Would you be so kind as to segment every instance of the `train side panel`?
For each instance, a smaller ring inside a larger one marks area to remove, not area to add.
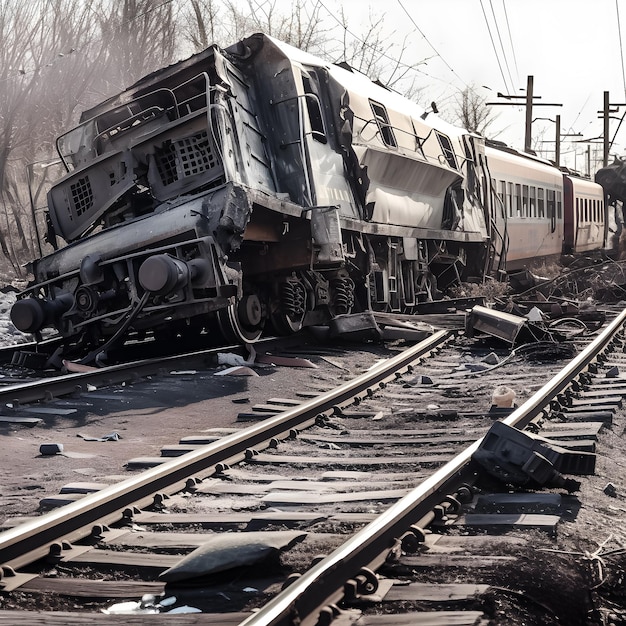
[[[525,266],[534,259],[561,254],[564,229],[563,210],[563,177],[559,170],[544,162],[515,153],[493,148],[487,146],[486,150],[492,182],[506,217],[506,223],[501,225],[508,235],[507,270],[516,270]]]
[[[564,207],[564,238],[563,249],[564,253],[582,253],[601,249],[604,245],[605,234],[606,212],[604,200],[604,191],[600,185],[588,180],[566,175],[564,179],[565,198]]]

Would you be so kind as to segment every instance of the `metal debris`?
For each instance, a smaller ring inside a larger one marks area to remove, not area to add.
[[[595,453],[568,450],[552,444],[549,440],[529,433],[520,431],[501,422],[495,422],[474,454],[473,459],[492,475],[507,483],[520,486],[552,486],[565,488],[570,492],[580,489],[580,482],[563,476],[561,472],[571,474],[593,474],[595,467]]]
[[[177,564],[166,570],[159,575],[160,579],[167,582],[174,582],[207,575],[260,562],[272,554],[289,547],[305,538],[307,533],[295,531],[263,532],[251,532],[241,533],[229,533],[209,538],[207,542],[183,558]]]

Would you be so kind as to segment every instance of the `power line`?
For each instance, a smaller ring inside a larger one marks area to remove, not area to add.
[[[519,71],[515,52],[515,48],[512,37],[506,4],[505,0],[502,0],[502,2],[507,28],[508,36],[509,40],[515,68],[517,81],[519,82]]]
[[[491,11],[493,18],[496,31],[502,52],[502,53],[510,82],[512,86],[514,83],[511,72],[509,66],[506,52],[503,44],[499,26],[497,18],[494,9],[493,4],[493,0],[489,0]]]
[[[502,67],[498,53],[489,23],[487,15],[483,4],[483,0],[480,0],[481,7],[489,35],[496,59],[503,82],[504,85],[507,90],[513,91],[513,86],[509,87],[507,84],[506,78]]]
[[[416,67],[421,63],[425,63],[425,61],[420,61],[419,63],[411,65],[403,62],[396,58],[378,49],[376,46],[369,43],[361,38],[353,32],[331,11],[327,8],[321,0],[315,0],[337,23],[342,29],[357,41],[364,46],[375,51],[378,55],[391,61],[398,67],[402,67],[408,70],[412,70],[430,78],[437,80],[442,80]]]
[[[402,0],[397,0],[399,5],[420,34],[429,45],[436,54],[451,72],[467,87],[468,87],[467,83],[461,78],[447,62],[434,46],[429,40],[424,33],[419,27],[411,15],[405,7],[402,2]]]
[[[624,88],[625,96],[626,94],[626,75],[624,67],[624,57],[622,40],[620,20],[620,14],[619,9],[618,0],[615,0],[615,5],[617,16],[618,35],[619,39],[620,52],[622,72],[622,76]]]

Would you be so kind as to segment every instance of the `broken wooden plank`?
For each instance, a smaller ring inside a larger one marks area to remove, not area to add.
[[[33,427],[39,424],[43,421],[41,418],[28,417],[8,416],[0,416],[0,424],[9,424],[22,425],[30,427]]]
[[[347,616],[343,622],[341,616],[333,622],[333,626],[486,626],[490,622],[481,611],[427,611],[423,612],[406,612],[399,615],[364,615],[355,620],[353,616]]]
[[[261,498],[262,502],[269,506],[279,506],[283,505],[290,506],[309,506],[319,504],[331,504],[338,503],[374,501],[380,502],[395,501],[400,499],[406,495],[411,489],[396,489],[394,490],[385,490],[354,492],[350,493],[342,492],[323,493],[317,492],[308,493],[298,492],[275,492],[267,494]]]
[[[393,585],[382,601],[385,602],[420,601],[441,602],[447,602],[473,599],[487,591],[490,587],[484,584],[464,583],[437,584],[412,582],[408,584],[399,584]]]
[[[545,493],[504,493],[482,494],[477,497],[475,505],[475,512],[488,513],[505,513],[510,514],[531,513],[547,513],[555,515],[561,513],[562,503],[562,499],[560,494]]]
[[[20,591],[24,592],[65,596],[108,599],[112,598],[119,599],[132,599],[141,598],[144,594],[161,595],[166,587],[164,582],[148,582],[129,580],[106,580],[102,579],[94,580],[79,578],[65,578],[38,577],[19,587]]]
[[[551,534],[555,534],[557,525],[560,519],[559,515],[539,514],[497,514],[467,514],[460,516],[453,522],[453,526],[457,527],[461,526],[466,528],[486,530],[521,529],[527,529],[531,528],[547,532]]]
[[[115,551],[109,550],[91,549],[90,551],[82,553],[70,558],[64,558],[63,562],[68,563],[86,565],[107,565],[125,568],[136,568],[144,570],[149,570],[153,575],[157,575],[161,572],[179,562],[182,556],[178,555],[155,554],[140,552]]]
[[[28,624],[32,626],[72,626],[98,625],[146,626],[146,615],[118,614],[107,615],[91,611],[87,613],[73,612],[14,611],[3,611],[0,619],[7,624]],[[181,616],[164,613],[150,615],[149,622],[151,626],[170,626],[183,623],[187,626],[237,626],[252,615],[252,613],[236,612],[238,613],[208,614],[210,613],[185,614],[182,620],[176,619]]]
[[[443,464],[449,457],[445,455],[401,456],[363,457],[345,457],[331,456],[317,457],[290,455],[284,455],[260,453],[246,460],[248,463],[275,464],[314,465],[353,466],[367,466],[390,465],[407,464],[420,465]]]

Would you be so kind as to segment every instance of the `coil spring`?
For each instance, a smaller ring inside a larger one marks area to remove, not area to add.
[[[337,315],[350,313],[354,305],[354,282],[349,278],[340,278],[332,281],[333,293],[333,299],[335,311]]]
[[[299,282],[288,281],[281,284],[281,309],[283,310],[284,314],[293,319],[300,317],[305,314],[305,304],[306,296],[304,288]]]

